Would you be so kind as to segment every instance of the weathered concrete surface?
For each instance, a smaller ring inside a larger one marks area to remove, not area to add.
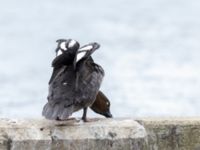
[[[146,133],[144,128],[138,123],[131,119],[103,119],[94,121],[89,123],[85,123],[78,121],[73,120],[61,122],[52,121],[44,120],[18,120],[0,119],[0,150],[5,150],[9,149],[14,150],[74,150],[130,150],[128,149],[135,150],[146,149]]]
[[[106,119],[94,120],[89,123],[84,123],[80,121],[72,120],[60,122],[44,120],[20,120],[0,119],[0,150],[5,150],[9,149],[16,150],[200,150],[200,118],[144,118],[135,120],[131,119]]]
[[[142,124],[145,128],[148,134],[148,150],[200,150],[200,118],[147,118],[145,119],[138,119],[137,121]]]

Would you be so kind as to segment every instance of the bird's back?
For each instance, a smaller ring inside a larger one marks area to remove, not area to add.
[[[104,74],[104,72],[102,68],[98,65],[93,62],[89,61],[85,62],[87,63],[81,65],[79,68],[80,68],[78,71],[78,80],[77,97],[77,101],[81,101],[80,100],[87,106],[91,105],[94,101],[99,90]]]
[[[43,113],[44,116],[49,119],[54,119],[58,118],[62,120],[67,118],[74,112],[86,107],[91,106],[94,101],[98,92],[104,75],[104,71],[103,70],[100,66],[96,64],[91,61],[88,61],[81,63],[77,66],[77,70],[75,71],[72,65],[66,67],[66,66],[62,67],[57,74],[49,86],[49,88],[48,103],[44,106]]]

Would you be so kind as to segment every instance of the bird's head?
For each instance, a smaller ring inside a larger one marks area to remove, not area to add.
[[[90,108],[95,112],[104,116],[107,118],[111,118],[113,117],[110,111],[110,102],[106,96],[101,92],[99,90],[99,92],[97,96],[95,101]]]

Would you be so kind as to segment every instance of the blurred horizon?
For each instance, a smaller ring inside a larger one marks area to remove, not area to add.
[[[70,1],[58,0],[60,1],[47,0],[41,1],[9,0],[0,2],[0,47],[0,85],[1,89],[0,94],[1,98],[0,105],[0,117],[38,118],[41,117],[42,108],[47,101],[48,81],[52,73],[51,62],[55,56],[56,40],[60,38],[70,38],[78,40],[82,46],[83,45],[93,41],[100,43],[101,48],[94,53],[93,57],[96,63],[100,64],[105,69],[105,77],[101,89],[111,101],[111,111],[114,117],[136,117],[159,116],[199,116],[200,99],[200,72],[199,68],[200,64],[200,1],[194,0],[189,1],[185,0],[148,0],[134,1],[130,0],[124,1],[103,1],[91,0],[83,1],[79,0],[75,1]],[[90,111],[88,117],[100,116]],[[81,111],[74,116],[81,116]]]

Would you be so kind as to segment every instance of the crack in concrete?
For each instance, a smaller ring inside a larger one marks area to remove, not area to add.
[[[12,149],[12,144],[13,142],[11,138],[8,138],[7,143],[7,149],[10,150]]]

